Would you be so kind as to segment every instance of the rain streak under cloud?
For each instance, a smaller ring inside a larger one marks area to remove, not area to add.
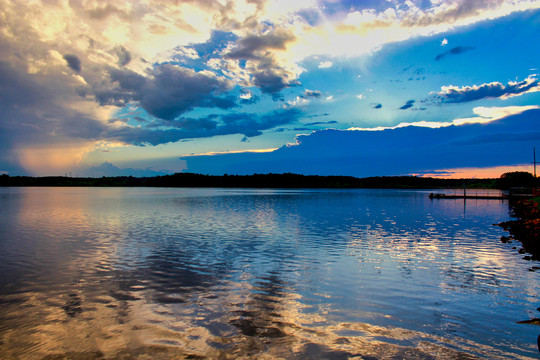
[[[438,172],[466,168],[483,174],[481,168],[525,168],[530,161],[530,152],[540,139],[540,93],[537,36],[540,31],[540,0],[504,1],[312,1],[146,1],[68,1],[28,3],[0,0],[0,173],[40,175],[76,174],[94,176],[129,174],[141,176],[184,171],[206,173],[290,172],[363,176]],[[438,154],[437,160],[425,154]]]

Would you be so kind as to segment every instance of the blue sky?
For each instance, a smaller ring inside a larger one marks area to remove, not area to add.
[[[388,0],[348,1],[150,1],[146,2],[84,1],[30,3],[0,1],[0,131],[0,172],[12,175],[156,175],[183,171],[213,174],[288,172],[311,174],[367,176],[419,174],[452,177],[470,176],[489,177],[516,170],[531,171],[532,148],[540,143],[540,45],[540,1]]]

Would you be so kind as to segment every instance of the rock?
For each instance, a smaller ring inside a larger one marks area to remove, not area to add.
[[[536,325],[540,325],[540,319],[538,318],[534,318],[532,319],[516,322],[519,324],[527,324]]]

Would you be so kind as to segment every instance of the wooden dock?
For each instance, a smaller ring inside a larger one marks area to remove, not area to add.
[[[466,194],[468,193],[460,194],[454,194],[434,193],[430,193],[429,196],[430,199],[470,199],[493,200],[503,200],[514,199],[512,200],[521,199],[528,199],[538,195],[533,194],[519,193],[513,193],[497,195],[483,194]]]
[[[451,194],[431,193],[429,196],[430,199],[474,199],[497,200],[503,200],[508,199],[511,197],[508,195],[483,195],[455,194]]]

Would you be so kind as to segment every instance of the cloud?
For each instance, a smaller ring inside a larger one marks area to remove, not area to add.
[[[95,7],[89,8],[86,9],[86,13],[92,18],[99,20],[106,19],[113,15],[119,15],[120,17],[124,17],[129,16],[127,12],[113,5],[109,4],[104,5],[100,6],[96,4]]]
[[[224,96],[218,96],[222,90],[228,89],[228,83],[212,74],[199,73],[168,64],[157,68],[153,77],[147,78],[127,69],[110,69],[110,77],[113,81],[102,88],[91,89],[102,104],[95,103],[91,97],[80,97],[63,86],[69,75],[45,77],[25,74],[12,66],[0,61],[0,93],[5,94],[0,99],[0,107],[4,110],[0,126],[0,159],[1,171],[25,173],[21,168],[31,169],[34,174],[63,174],[66,170],[75,168],[85,153],[94,149],[94,142],[103,141],[137,145],[157,145],[185,139],[207,137],[239,133],[248,136],[256,136],[273,127],[296,122],[302,113],[294,109],[270,111],[264,114],[231,113],[200,118],[191,118],[180,115],[194,106],[207,106],[229,108],[235,102]],[[109,105],[139,101],[153,117],[145,117],[143,123],[136,120],[141,118],[136,111],[132,116],[138,125],[133,127],[125,122],[110,121],[112,113],[108,112],[101,115],[98,110],[108,109],[116,110]]]
[[[473,113],[478,116],[469,118],[459,118],[449,122],[439,122],[419,121],[410,123],[408,122],[404,122],[394,126],[382,126],[370,128],[366,128],[352,127],[347,130],[370,131],[376,131],[391,130],[410,126],[434,128],[448,127],[453,125],[457,126],[467,124],[485,124],[511,116],[521,114],[526,111],[540,109],[540,106],[536,105],[530,106],[520,106],[498,107],[476,107],[473,109]]]
[[[510,14],[514,12],[540,8],[540,4],[536,1],[481,0],[477,1],[455,0],[442,1],[420,2],[426,6],[419,7],[414,4],[419,2],[406,1],[406,7],[399,1],[376,2],[380,5],[377,9],[365,9],[359,10],[343,9],[339,16],[329,16],[326,22],[321,22],[316,26],[305,26],[295,34],[298,40],[289,46],[292,58],[297,59],[313,56],[349,57],[373,53],[385,45],[422,36],[431,36],[483,21],[496,19]]]
[[[310,103],[310,99],[313,98],[319,99],[322,95],[321,92],[317,90],[312,90],[306,89],[303,94],[297,96],[292,100],[287,101],[287,105],[292,107],[299,106],[304,106]]]
[[[444,103],[460,103],[473,101],[488,98],[496,98],[507,99],[511,97],[519,96],[528,93],[536,92],[540,91],[540,83],[534,74],[522,81],[518,82],[510,82],[506,85],[499,82],[495,82],[479,85],[459,87],[451,85],[442,87],[440,92],[435,96],[435,100]]]
[[[405,26],[415,27],[419,26],[426,27],[451,23],[455,23],[461,25],[465,25],[473,21],[478,21],[479,18],[493,18],[506,15],[513,10],[511,5],[503,0],[478,0],[474,1],[460,0],[453,0],[449,1],[442,1],[434,2],[434,6],[424,11],[417,8],[415,6],[411,7],[403,22]],[[523,1],[514,3],[515,8],[526,8],[531,5],[530,2]]]
[[[73,80],[72,75],[56,76],[56,74],[48,75],[31,75],[12,65],[0,61],[0,107],[2,114],[0,121],[0,163],[13,168],[27,168],[26,173],[49,167],[50,172],[66,164],[72,166],[79,160],[82,153],[91,147],[91,143],[98,138],[106,126],[100,120],[98,111],[94,113],[90,110],[96,106],[92,100],[85,100],[65,89],[65,83]]]
[[[239,88],[254,89],[277,100],[284,99],[283,90],[299,85],[300,75],[306,70],[301,67],[302,61],[313,56],[327,60],[320,63],[323,67],[331,64],[330,60],[342,56],[351,57],[376,51],[386,44],[440,33],[489,19],[496,19],[514,12],[540,8],[539,2],[519,1],[432,1],[422,8],[399,6],[394,2],[384,2],[377,10],[355,11],[348,8],[344,13],[328,15],[312,2],[287,1],[283,2],[242,0],[232,2],[198,1],[93,2],[89,1],[33,2],[1,1],[2,35],[0,39],[0,103],[2,111],[0,122],[0,162],[13,169],[24,164],[39,164],[39,157],[31,154],[39,150],[48,155],[53,171],[67,164],[75,164],[100,141],[115,141],[133,144],[158,144],[192,137],[213,136],[239,131],[242,120],[247,124],[246,133],[256,134],[279,122],[264,118],[280,115],[269,109],[263,114],[240,117],[239,105],[260,101],[258,96],[238,97]],[[232,112],[237,119],[226,125],[224,115],[214,117],[189,114],[193,110],[207,113],[225,111]],[[117,121],[118,113],[128,114],[130,106],[143,109],[126,121]],[[320,96],[306,92],[301,96],[312,101]],[[300,115],[285,115],[282,121],[295,121]]]
[[[122,46],[116,46],[114,49],[116,55],[118,59],[118,63],[120,66],[124,66],[130,63],[131,59],[131,53],[126,49]]]
[[[142,107],[152,115],[165,119],[173,119],[185,112],[197,107],[215,107],[223,109],[229,109],[236,106],[235,102],[229,97],[220,97],[216,95],[230,89],[232,85],[224,79],[220,78],[209,72],[196,72],[192,70],[169,64],[165,64],[158,67],[155,72],[154,76],[151,80],[147,81],[145,85],[137,95]]]
[[[316,90],[310,90],[306,89],[303,96],[308,97],[320,98],[322,94],[321,93],[320,91]]]
[[[321,61],[318,67],[321,68],[329,68],[333,66],[333,63],[330,61]]]
[[[121,106],[131,101],[138,101],[141,107],[145,109],[149,114],[165,120],[172,120],[184,113],[198,107],[229,109],[237,106],[233,98],[229,96],[217,96],[229,90],[233,86],[228,80],[221,78],[210,72],[205,71],[195,72],[194,70],[171,64],[164,64],[155,67],[151,77],[145,77],[129,70],[109,69],[111,83],[109,87],[95,89],[97,101],[102,105],[107,104]]]
[[[274,99],[279,99],[278,93],[283,89],[295,84],[296,74],[285,66],[277,53],[284,52],[287,48],[287,44],[295,40],[295,35],[289,30],[279,27],[273,27],[271,30],[263,34],[249,35],[239,38],[236,42],[235,46],[224,53],[223,60],[231,60],[244,61],[244,69],[252,78],[253,84],[259,88],[264,93],[271,94]]]
[[[475,47],[459,46],[451,49],[436,56],[434,60],[438,61],[450,55],[456,55],[464,53],[473,49]]]
[[[406,104],[400,107],[399,109],[403,110],[411,108],[413,105],[414,107],[415,100],[408,100]]]
[[[477,117],[469,118],[461,118],[453,120],[451,124],[455,125],[459,125],[477,123],[486,123],[505,118],[510,116],[517,115],[530,110],[540,109],[540,106],[536,105],[531,105],[527,106],[519,106],[497,107],[475,107],[472,112],[477,115]]]
[[[125,126],[106,129],[101,135],[107,139],[135,145],[156,145],[174,142],[184,139],[209,137],[234,134],[242,134],[249,138],[261,135],[263,131],[282,125],[296,123],[303,113],[294,108],[281,110],[276,110],[262,115],[250,113],[228,113],[224,115],[210,115],[206,117],[198,118],[180,117],[174,120],[155,123],[149,127],[137,127]]]
[[[69,67],[76,72],[79,73],[81,72],[81,62],[79,58],[75,55],[71,54],[67,54],[62,57],[66,60],[66,61]]]
[[[290,107],[306,106],[307,105],[311,102],[310,101],[309,99],[305,97],[300,95],[293,99],[287,101],[287,106]]]
[[[267,33],[259,35],[249,35],[238,40],[237,46],[224,55],[227,58],[242,60],[257,60],[266,56],[266,52],[271,49],[278,50],[285,50],[287,43],[295,40],[295,36],[291,32],[281,28],[277,28]]]
[[[83,177],[92,177],[96,178],[101,177],[114,177],[123,176],[146,177],[160,176],[165,175],[169,175],[171,172],[163,171],[157,171],[150,169],[120,168],[116,166],[111,163],[106,161],[100,165],[83,168],[76,169],[74,173],[78,176]]]
[[[320,122],[313,122],[304,124],[307,126],[320,125],[326,125],[339,123],[337,121],[333,120],[334,121]]]
[[[309,25],[313,26],[317,26],[322,20],[322,18],[320,12],[316,9],[302,9],[298,11],[297,10],[297,14],[303,18]]]
[[[253,94],[250,90],[245,89],[240,93],[239,98],[240,96],[240,103],[246,105],[253,104],[257,103],[260,99],[260,97]]]
[[[540,131],[530,131],[535,128],[540,111],[539,107],[486,123],[465,124],[442,127],[426,127],[410,126],[380,131],[323,130],[298,136],[296,145],[283,147],[270,153],[183,157],[187,162],[187,172],[212,173],[246,174],[272,172],[276,173],[291,172],[306,174],[366,176],[395,175],[469,167],[488,167],[517,164],[528,161],[522,155],[530,152],[531,142],[540,141]]]

